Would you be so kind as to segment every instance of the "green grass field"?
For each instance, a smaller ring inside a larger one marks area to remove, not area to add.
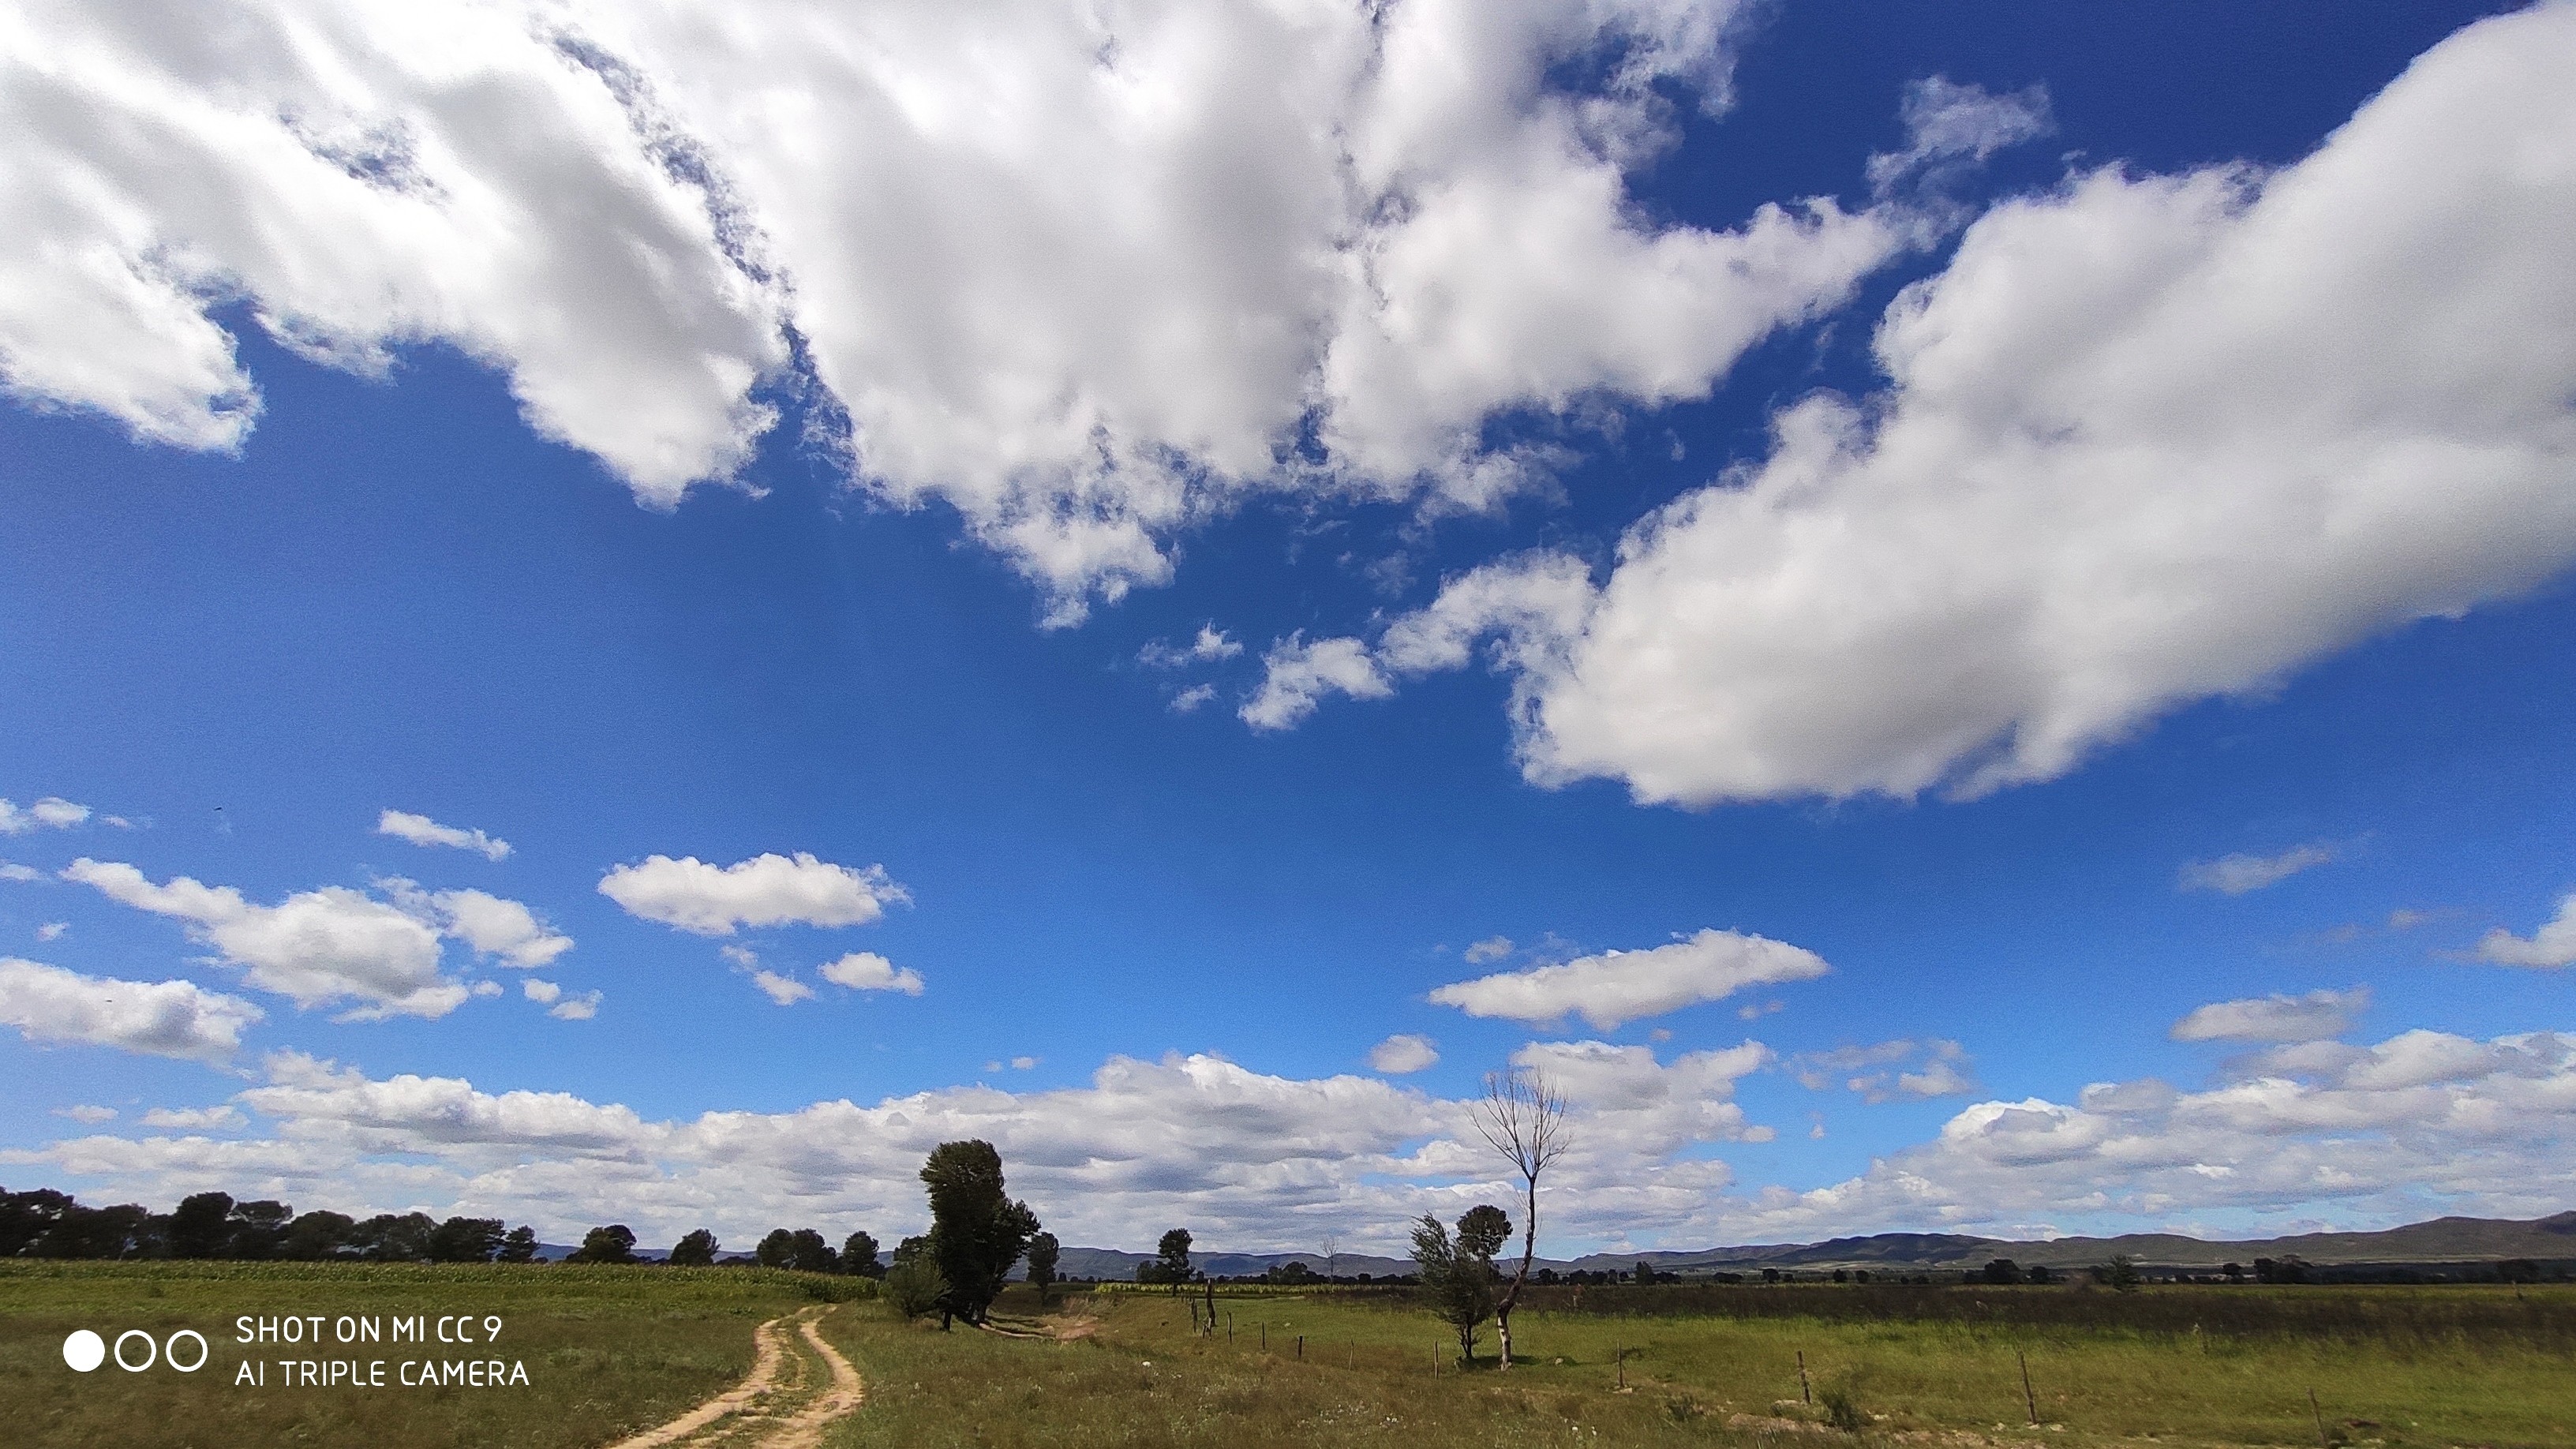
[[[83,1449],[228,1449],[232,1446],[585,1446],[603,1444],[668,1418],[739,1379],[753,1362],[752,1329],[761,1321],[859,1285],[847,1280],[760,1270],[682,1271],[619,1268],[207,1263],[18,1263],[0,1263],[0,1443]],[[233,1341],[236,1316],[286,1314],[502,1317],[501,1337],[491,1347],[400,1343],[241,1346]],[[235,1386],[236,1371],[244,1359],[491,1360],[525,1364],[526,1387],[286,1387],[274,1365],[267,1388]],[[72,1373],[61,1356],[65,1335],[86,1327],[111,1340],[131,1328],[161,1336],[186,1326],[208,1339],[209,1361],[192,1375],[160,1367],[128,1374],[111,1362],[87,1374]]]
[[[847,1302],[819,1325],[865,1379],[867,1405],[826,1432],[825,1446],[1338,1446],[1995,1444],[2220,1446],[2317,1444],[2389,1446],[2576,1446],[2576,1290],[2550,1289],[2153,1289],[2134,1295],[2025,1289],[1870,1297],[1827,1287],[1642,1297],[1616,1289],[1546,1294],[1520,1314],[1521,1367],[1457,1372],[1453,1344],[1426,1311],[1382,1292],[1219,1292],[1233,1335],[1195,1336],[1185,1301],[1154,1291],[1072,1292],[1044,1316],[1023,1286],[1006,1293],[999,1318],[1026,1339],[905,1323],[876,1301]],[[497,1445],[591,1449],[669,1419],[737,1382],[751,1365],[755,1324],[866,1285],[766,1271],[311,1265],[0,1263],[0,1442],[52,1446]],[[525,1363],[527,1388],[237,1388],[230,1382],[242,1357],[484,1357]],[[247,1349],[230,1341],[236,1315],[500,1314],[506,1327],[493,1350],[402,1344]],[[198,1374],[69,1371],[59,1353],[66,1332],[186,1327],[205,1333],[214,1353]],[[1868,1417],[1859,1435],[1837,1432],[1800,1396],[1799,1355],[1816,1398],[1843,1393]],[[2028,1426],[2017,1355],[2026,1355],[2042,1425]]]

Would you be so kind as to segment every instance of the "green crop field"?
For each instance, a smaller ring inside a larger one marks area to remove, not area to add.
[[[1456,1370],[1454,1338],[1400,1292],[1219,1290],[1215,1335],[1194,1332],[1190,1300],[1138,1289],[1070,1292],[1044,1314],[1025,1286],[1008,1290],[996,1320],[1025,1339],[906,1322],[872,1298],[838,1304],[816,1326],[862,1377],[866,1405],[820,1430],[823,1446],[1204,1446],[1797,1445],[1867,1444],[2576,1446],[2576,1290],[2489,1288],[1862,1289],[1818,1287],[1549,1290],[1524,1307],[1516,1327],[1526,1362],[1509,1373]],[[752,1367],[755,1324],[868,1290],[855,1280],[733,1269],[81,1263],[0,1266],[0,1442],[66,1446],[445,1445],[605,1446],[728,1389]],[[526,1386],[405,1388],[234,1386],[243,1359],[485,1357],[525,1364]],[[231,1341],[240,1315],[501,1317],[494,1345],[241,1346]],[[204,1370],[72,1373],[60,1358],[66,1332],[202,1331],[213,1349]],[[760,1421],[683,1442],[768,1443]],[[1829,1423],[1828,1400],[1847,1403],[1848,1433]]]

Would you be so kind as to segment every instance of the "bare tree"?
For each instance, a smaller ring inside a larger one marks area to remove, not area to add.
[[[1321,1242],[1323,1253],[1327,1260],[1326,1275],[1328,1279],[1337,1277],[1338,1243],[1338,1233],[1328,1232],[1323,1235]]]
[[[1485,1096],[1471,1109],[1478,1129],[1494,1150],[1508,1158],[1525,1185],[1524,1254],[1509,1288],[1495,1308],[1502,1370],[1511,1367],[1511,1316],[1533,1266],[1538,1215],[1536,1195],[1541,1174],[1564,1153],[1570,1141],[1566,1099],[1552,1079],[1535,1070],[1517,1068],[1485,1075]]]

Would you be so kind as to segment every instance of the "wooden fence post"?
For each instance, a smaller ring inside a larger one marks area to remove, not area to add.
[[[1306,1335],[1298,1335],[1296,1339],[1296,1357],[1298,1361],[1302,1361],[1303,1355],[1303,1348]]]
[[[2025,1351],[2017,1349],[2017,1353],[2030,1424],[2035,1427],[2040,1423],[2036,1410],[2035,1397],[2032,1390]]]
[[[2311,1387],[2308,1391],[2321,1449],[2331,1449],[2316,1391]]]

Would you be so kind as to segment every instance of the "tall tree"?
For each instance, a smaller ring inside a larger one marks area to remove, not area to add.
[[[612,1224],[593,1228],[586,1233],[582,1245],[565,1261],[586,1264],[630,1264],[634,1262],[633,1249],[636,1239],[632,1230],[623,1224]]]
[[[1026,1251],[1029,1281],[1036,1287],[1042,1308],[1048,1303],[1056,1276],[1060,1253],[1060,1244],[1054,1234],[1042,1231],[1035,1234],[1029,1240]]]
[[[170,1254],[173,1258],[208,1259],[224,1255],[231,1229],[228,1219],[235,1203],[230,1195],[219,1191],[209,1191],[191,1195],[183,1199],[169,1216],[164,1230]]]
[[[755,1262],[761,1267],[783,1269],[792,1266],[795,1249],[794,1232],[780,1226],[764,1236],[754,1249]]]
[[[943,1143],[932,1151],[920,1175],[928,1191],[932,1217],[929,1251],[948,1287],[948,1309],[972,1323],[983,1323],[991,1303],[1040,1224],[1026,1204],[1009,1198],[998,1152],[989,1142],[971,1140]]]
[[[246,1260],[263,1260],[281,1256],[293,1214],[290,1205],[276,1200],[255,1200],[235,1203],[229,1216],[226,1252],[229,1257]]]
[[[317,1210],[298,1215],[288,1226],[281,1251],[285,1257],[301,1260],[326,1260],[342,1257],[356,1235],[357,1223],[347,1215],[326,1210]]]
[[[536,1236],[532,1226],[522,1225],[512,1229],[505,1237],[495,1261],[505,1263],[527,1263],[535,1261],[538,1247]]]
[[[884,1269],[879,1260],[879,1244],[872,1234],[862,1230],[849,1233],[840,1252],[840,1269],[844,1274],[873,1278],[883,1277]]]
[[[670,1251],[667,1261],[674,1267],[712,1267],[720,1244],[711,1230],[702,1227],[692,1231],[678,1240]]]
[[[1193,1270],[1191,1264],[1192,1235],[1186,1228],[1174,1228],[1163,1234],[1158,1244],[1157,1276],[1160,1281],[1173,1285],[1170,1291],[1175,1295],[1191,1280]]]
[[[1538,1220],[1537,1190],[1542,1173],[1565,1153],[1570,1142],[1566,1098],[1550,1077],[1532,1069],[1517,1068],[1485,1076],[1485,1096],[1474,1107],[1475,1122],[1489,1146],[1508,1159],[1525,1184],[1524,1250],[1517,1270],[1495,1309],[1500,1349],[1500,1367],[1508,1371],[1512,1361],[1511,1317],[1532,1269]]]
[[[798,1271],[820,1273],[836,1273],[840,1271],[839,1257],[816,1229],[797,1229],[791,1236],[788,1266]]]
[[[1477,1328],[1495,1312],[1495,1290],[1499,1277],[1491,1256],[1509,1238],[1510,1219],[1492,1205],[1479,1205],[1460,1219],[1456,1239],[1435,1215],[1427,1213],[1414,1225],[1411,1235],[1418,1280],[1431,1297],[1435,1313],[1459,1334],[1462,1362],[1473,1365]]]
[[[429,1256],[432,1262],[489,1262],[502,1245],[507,1231],[501,1219],[451,1217],[432,1231],[429,1241]]]

